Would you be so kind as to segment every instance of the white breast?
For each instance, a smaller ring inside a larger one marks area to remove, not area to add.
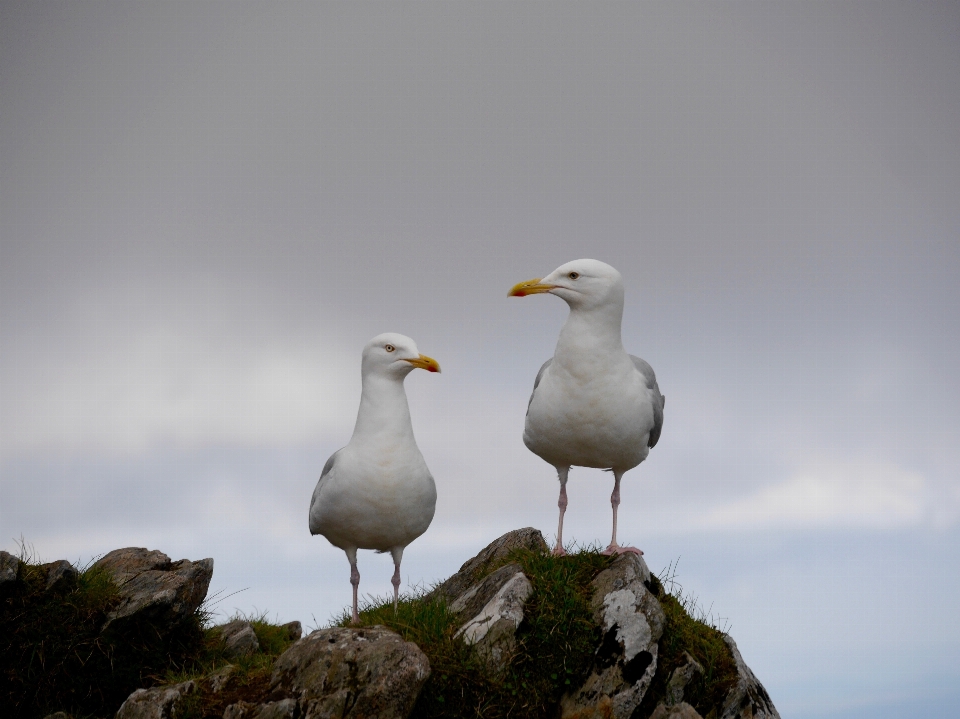
[[[613,362],[607,367],[595,367],[589,375],[576,376],[566,371],[556,361],[547,368],[532,398],[525,424],[524,441],[528,448],[546,461],[558,466],[579,466],[627,470],[639,464],[647,455],[649,434],[654,425],[654,416],[651,394],[642,378],[625,353],[622,361]]]
[[[360,450],[349,445],[338,453],[336,463],[315,494],[310,511],[311,531],[324,535],[334,546],[384,550],[406,546],[426,531],[434,517],[437,493],[435,483],[416,445],[394,444]]]

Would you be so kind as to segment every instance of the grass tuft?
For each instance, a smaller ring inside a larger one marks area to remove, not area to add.
[[[180,719],[203,719],[209,717],[221,717],[228,706],[244,700],[253,704],[265,701],[268,693],[274,662],[293,642],[289,637],[287,630],[269,621],[266,611],[248,615],[237,613],[226,621],[245,620],[252,625],[260,646],[260,651],[246,656],[228,657],[222,640],[221,625],[204,627],[202,647],[191,660],[183,666],[172,669],[165,674],[161,684],[175,684],[192,680],[198,682],[199,692],[188,697],[181,711]],[[231,671],[230,679],[219,692],[214,693],[209,685],[201,680],[220,670]]]
[[[684,701],[694,706],[701,716],[719,716],[725,696],[737,681],[737,671],[732,655],[724,640],[729,624],[721,618],[714,618],[711,610],[703,610],[695,595],[686,592],[676,580],[678,559],[653,577],[648,587],[658,599],[665,614],[664,631],[659,643],[658,666],[652,683],[639,708],[639,716],[650,715],[666,694],[666,686],[673,671],[686,663],[685,653],[689,653],[704,669],[704,674],[684,689]]]

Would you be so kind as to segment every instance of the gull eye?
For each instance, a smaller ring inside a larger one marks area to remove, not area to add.
[[[391,353],[395,351],[395,347],[391,344],[387,344],[386,346],[385,344],[385,350],[389,353]]]
[[[578,272],[574,271],[569,273],[568,276],[571,280],[576,280],[578,279],[580,275]]]

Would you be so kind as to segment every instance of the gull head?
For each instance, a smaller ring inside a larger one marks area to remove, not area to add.
[[[370,340],[364,348],[362,356],[362,373],[365,375],[374,373],[386,376],[391,376],[402,379],[414,369],[418,368],[440,373],[440,367],[436,360],[420,353],[415,342],[409,337],[396,333],[383,333]]]
[[[521,297],[532,294],[545,293],[554,294],[567,302],[571,309],[589,309],[615,302],[623,303],[624,289],[621,275],[615,268],[598,260],[588,259],[580,259],[565,263],[544,277],[521,282],[512,287],[508,295]]]

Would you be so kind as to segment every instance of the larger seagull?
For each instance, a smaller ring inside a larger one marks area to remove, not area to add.
[[[620,339],[625,286],[619,271],[607,264],[593,259],[581,259],[564,264],[545,277],[518,283],[508,292],[511,297],[550,292],[569,304],[570,313],[559,335],[554,357],[544,363],[537,375],[527,411],[523,439],[528,448],[556,468],[560,484],[558,533],[554,554],[565,554],[562,543],[563,518],[567,507],[566,485],[571,465],[612,470],[615,482],[611,500],[613,516],[612,540],[605,553],[642,552],[638,549],[617,544],[617,513],[620,502],[620,482],[624,473],[642,462],[660,438],[665,398],[660,392],[653,369],[647,362],[626,352]]]
[[[413,340],[401,334],[385,333],[370,340],[363,350],[361,367],[362,383],[361,399],[354,431],[349,443],[331,456],[326,463],[312,497],[309,514],[309,527],[312,535],[322,534],[335,546],[345,551],[350,564],[353,593],[352,622],[358,623],[358,588],[360,576],[357,565],[357,549],[371,549],[392,554],[395,570],[392,580],[396,608],[400,582],[400,564],[405,547],[426,531],[434,517],[437,493],[434,480],[415,441],[407,399],[403,384],[405,378],[415,367],[440,373],[437,361],[420,353]]]

